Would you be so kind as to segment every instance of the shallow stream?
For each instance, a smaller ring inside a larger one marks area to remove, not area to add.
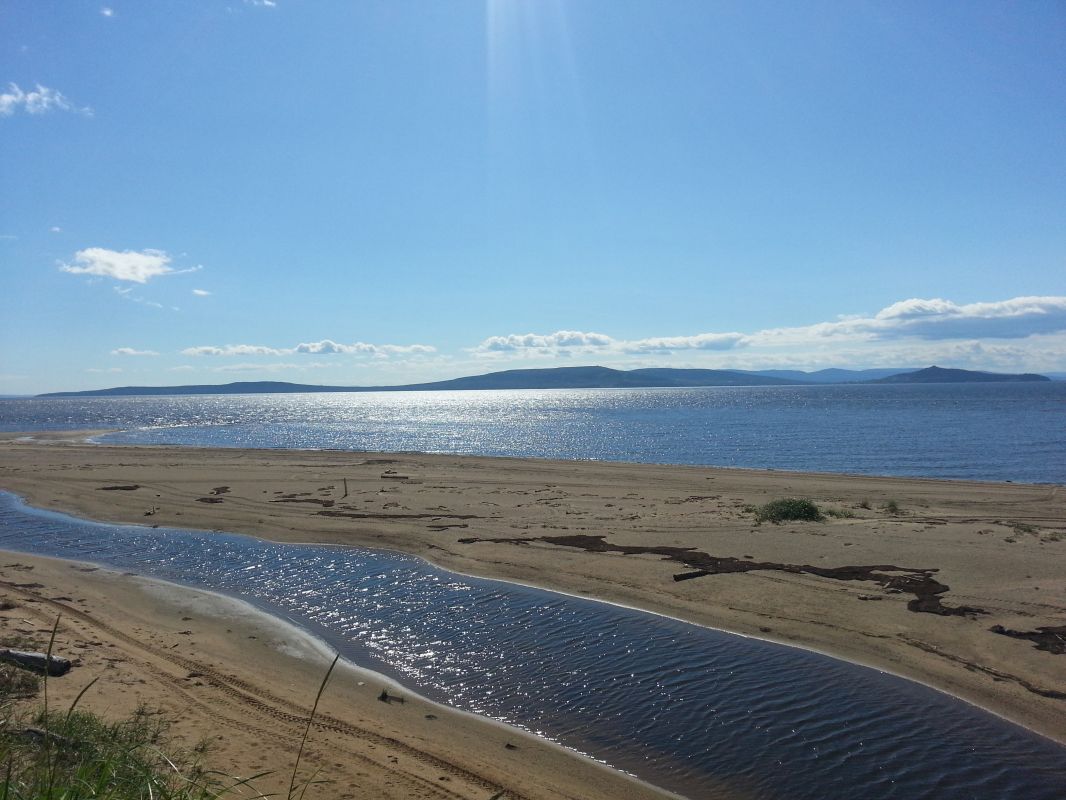
[[[1066,796],[1066,748],[949,696],[901,678],[810,652],[729,634],[638,611],[507,583],[457,575],[405,554],[364,549],[278,544],[240,535],[96,523],[28,507],[16,496],[0,491],[0,549],[92,562],[238,597],[300,624],[357,664],[388,675],[429,698],[525,728],[694,799],[712,782],[729,781],[761,798],[980,799],[1059,800]]]

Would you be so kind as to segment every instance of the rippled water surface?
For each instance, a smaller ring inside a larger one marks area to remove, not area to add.
[[[693,798],[702,797],[711,780],[729,779],[765,798],[896,798],[1060,800],[1066,796],[1066,749],[926,687],[819,655],[723,633],[640,612],[495,581],[470,578],[441,570],[411,556],[370,550],[275,544],[243,536],[100,524],[27,508],[14,496],[0,492],[0,548],[91,561],[237,596],[303,624],[357,663],[393,676],[428,697],[525,727]]]
[[[238,447],[323,448],[612,460],[989,480],[1066,483],[1066,382],[1000,384],[761,387],[675,389],[424,392],[0,400],[0,431],[118,427],[124,432],[104,438],[114,442]]]

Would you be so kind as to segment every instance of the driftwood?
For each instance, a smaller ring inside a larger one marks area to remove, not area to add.
[[[55,656],[50,656],[44,653],[40,653],[0,648],[0,661],[14,664],[18,666],[54,677],[62,676],[70,670],[72,665],[70,660]]]

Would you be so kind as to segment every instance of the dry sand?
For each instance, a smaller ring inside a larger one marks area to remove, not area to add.
[[[346,543],[404,550],[458,571],[513,580],[630,605],[723,629],[814,649],[911,677],[968,700],[1066,743],[1066,491],[1063,487],[902,479],[687,467],[402,454],[96,446],[39,434],[32,440],[0,436],[0,484],[38,505],[101,520],[240,532],[282,541]],[[841,515],[819,522],[756,525],[749,507],[785,496],[806,497]],[[576,796],[624,796],[578,779],[567,789],[541,787],[543,796],[570,791]],[[446,747],[436,731],[403,724],[395,730],[424,737],[425,747]],[[477,770],[460,755],[446,759],[480,775],[497,756],[493,744]],[[261,658],[262,670],[281,669],[282,659]],[[94,589],[102,599],[116,582],[106,580]],[[523,781],[548,780],[534,768]],[[259,677],[244,677],[254,687],[270,686]],[[993,625],[1031,638],[994,633]]]

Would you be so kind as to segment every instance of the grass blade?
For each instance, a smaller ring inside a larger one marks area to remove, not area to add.
[[[330,676],[340,657],[339,652],[333,660],[324,677],[318,690],[312,710],[307,722],[294,765],[287,796],[288,800],[292,800],[294,790],[299,766],[312,723],[316,714],[320,700]]]
[[[59,623],[61,617],[57,615],[50,637],[46,656],[43,683],[43,693],[45,729],[48,730],[48,682],[52,659],[52,654]]]
[[[92,679],[78,694],[67,711],[66,719],[68,723],[77,705],[88,690],[99,680],[99,676]]]

